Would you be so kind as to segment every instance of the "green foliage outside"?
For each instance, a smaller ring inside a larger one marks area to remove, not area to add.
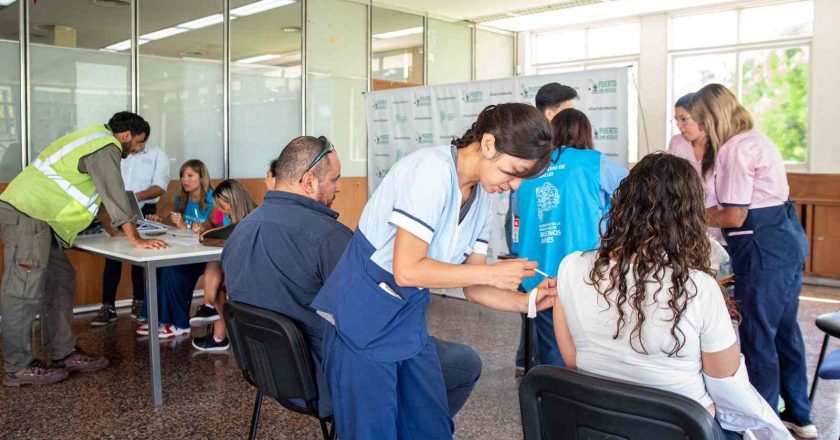
[[[753,115],[756,127],[773,141],[780,148],[784,161],[805,162],[807,154],[808,107],[808,81],[809,63],[807,50],[801,47],[741,53],[743,60],[741,73],[742,103]]]

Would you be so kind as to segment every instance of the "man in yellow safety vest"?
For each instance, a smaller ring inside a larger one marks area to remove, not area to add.
[[[45,384],[57,382],[67,377],[69,372],[93,372],[109,365],[107,358],[90,356],[79,347],[72,328],[75,273],[64,252],[98,214],[103,223],[120,229],[135,247],[156,249],[168,247],[164,241],[141,238],[137,231],[120,170],[120,160],[131,153],[142,149],[150,133],[150,126],[141,116],[128,112],[114,114],[107,124],[92,126],[64,136],[53,142],[14,179],[0,196],[0,232],[4,245],[4,273],[0,295],[0,329],[2,333],[5,368],[4,385]],[[49,364],[34,358],[30,344],[34,320],[37,313],[42,313],[42,329],[46,334],[46,353],[53,359]],[[100,204],[106,209],[99,211]]]

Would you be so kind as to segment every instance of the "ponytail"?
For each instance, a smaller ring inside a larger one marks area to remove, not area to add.
[[[462,136],[451,141],[451,145],[460,148],[464,148],[474,143],[481,142],[485,134],[492,134],[495,138],[495,148],[498,154],[506,154],[517,158],[537,161],[533,167],[515,177],[528,178],[533,177],[542,173],[548,165],[553,151],[551,130],[543,114],[533,106],[521,103],[506,103],[485,107],[471,126]]]

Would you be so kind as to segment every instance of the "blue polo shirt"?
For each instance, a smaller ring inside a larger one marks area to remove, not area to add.
[[[309,305],[312,301],[332,271],[345,250],[352,236],[352,231],[337,221],[338,213],[309,198],[282,191],[270,191],[265,196],[264,203],[240,222],[226,243],[221,258],[229,298],[236,301],[279,312],[295,320],[308,337],[310,343],[319,356],[323,321]]]

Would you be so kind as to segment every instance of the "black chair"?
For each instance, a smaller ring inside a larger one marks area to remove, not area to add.
[[[225,304],[223,314],[238,365],[247,381],[257,388],[250,430],[249,438],[253,440],[256,436],[263,395],[270,397],[289,410],[315,417],[319,420],[324,440],[335,439],[334,423],[331,417],[323,418],[319,416],[317,382],[307,343],[297,325],[289,318],[276,312],[228,300]]]
[[[833,351],[826,361],[826,353],[829,341],[831,337],[840,338],[840,311],[837,312],[824,314],[817,317],[815,323],[817,327],[825,333],[814,376],[809,395],[809,399],[813,401],[815,394],[816,388],[819,378],[828,379],[836,379],[840,378],[840,349]]]
[[[554,366],[543,365],[535,367],[525,376],[520,385],[519,396],[525,440],[568,439],[609,440],[638,440],[647,439],[670,440],[723,440],[715,420],[708,411],[695,401],[686,397],[665,391],[585,374]]]

